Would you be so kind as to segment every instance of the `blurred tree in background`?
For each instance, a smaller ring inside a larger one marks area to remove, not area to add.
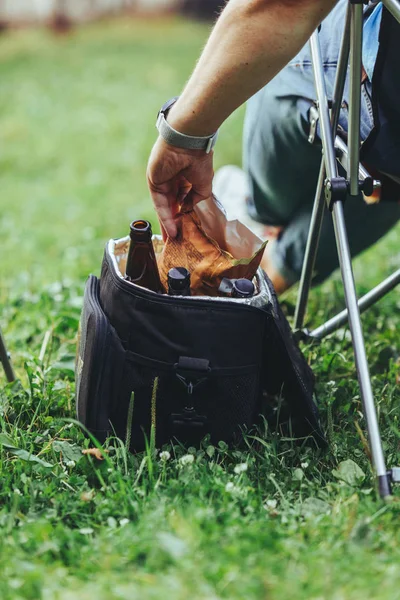
[[[23,24],[49,22],[55,30],[62,32],[68,30],[72,23],[96,19],[108,14],[115,14],[125,11],[143,12],[147,13],[151,12],[156,13],[177,11],[192,17],[206,19],[215,18],[225,4],[227,0],[35,0],[35,3],[30,0],[0,0],[0,22],[13,24],[18,23]]]
[[[193,17],[206,19],[215,18],[219,13],[223,7],[226,3],[226,0],[184,0],[183,3],[182,11],[186,14]]]
[[[70,29],[72,25],[71,19],[68,14],[68,7],[67,0],[55,0],[54,5],[53,15],[50,22],[51,25],[54,30],[59,33],[67,33]]]

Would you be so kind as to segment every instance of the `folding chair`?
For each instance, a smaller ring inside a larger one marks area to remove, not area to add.
[[[4,338],[0,328],[0,361],[2,364],[6,377],[9,382],[13,382],[16,378],[15,374],[10,358],[9,354],[6,347]]]
[[[384,498],[390,497],[392,483],[400,481],[400,467],[387,470],[383,450],[366,353],[360,314],[371,306],[400,283],[400,269],[360,299],[357,298],[343,206],[348,194],[351,202],[361,189],[366,197],[380,187],[380,182],[374,180],[360,163],[360,133],[362,62],[363,8],[364,0],[350,0],[347,10],[346,21],[341,47],[332,102],[328,102],[324,76],[318,30],[310,39],[315,85],[317,95],[316,112],[311,118],[311,143],[319,119],[323,154],[296,307],[294,328],[299,339],[319,340],[340,328],[348,321],[350,328],[364,414],[366,420],[373,463],[377,478],[380,496]],[[347,308],[313,331],[303,328],[320,235],[322,220],[327,206],[332,215],[339,261]],[[348,146],[336,135],[349,62],[350,66],[350,88]],[[383,0],[383,5],[400,24],[400,2],[396,0]],[[338,161],[345,167],[346,177],[341,176],[338,170]]]

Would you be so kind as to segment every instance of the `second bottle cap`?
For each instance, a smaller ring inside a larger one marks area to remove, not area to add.
[[[190,273],[186,268],[182,267],[173,267],[168,273],[168,294],[174,296],[190,296]]]

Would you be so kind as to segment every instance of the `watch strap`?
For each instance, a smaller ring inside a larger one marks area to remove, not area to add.
[[[181,133],[176,130],[167,122],[166,117],[170,109],[177,100],[179,98],[173,98],[163,106],[158,115],[156,126],[161,137],[170,145],[184,149],[197,150],[204,150],[207,154],[212,151],[216,143],[218,135],[218,131],[211,136],[199,137],[186,135]]]

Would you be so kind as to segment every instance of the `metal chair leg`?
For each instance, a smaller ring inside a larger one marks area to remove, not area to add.
[[[372,457],[378,479],[379,491],[382,499],[391,495],[391,487],[390,478],[386,468],[381,439],[371,382],[364,341],[354,279],[349,246],[343,210],[343,204],[340,200],[335,202],[333,209],[333,219],[341,271],[344,288],[350,328],[355,356],[355,360],[364,412],[367,424]]]
[[[304,325],[304,321],[319,242],[320,234],[324,213],[324,184],[326,173],[325,160],[323,156],[318,182],[304,260],[294,322],[294,329],[300,331]],[[332,102],[331,125],[332,132],[336,131],[339,117],[345,83],[350,49],[350,40],[351,11],[349,5],[347,11],[345,24],[339,57]],[[319,107],[322,96],[326,105],[328,104],[324,83],[318,73],[323,75],[322,62],[319,49],[318,34],[315,32],[311,46],[316,84],[319,88],[317,91],[318,105]],[[313,143],[313,139],[309,141]]]
[[[398,285],[400,285],[400,269],[399,269],[358,300],[358,306],[361,314],[362,313],[372,306]],[[305,334],[306,339],[317,340],[321,340],[332,333],[337,330],[348,322],[348,310],[345,309],[314,330]]]
[[[361,102],[361,95],[360,84],[362,77],[362,47],[363,25],[363,3],[357,4],[350,3],[351,18],[350,35],[350,87],[349,110],[348,136],[349,158],[348,164],[349,168],[349,191],[351,196],[359,196],[359,181],[360,143]]]
[[[16,380],[16,376],[9,356],[1,330],[0,331],[0,362],[2,363],[5,373],[8,382],[12,382]]]
[[[325,169],[324,161],[322,160],[313,209],[308,237],[302,271],[297,300],[294,322],[294,330],[297,331],[303,328],[313,274],[317,252],[319,244],[321,228],[325,211],[325,198],[324,191]]]
[[[391,13],[397,20],[399,23],[400,21],[400,4],[398,0],[383,0],[383,4]]]
[[[376,409],[373,394],[362,329],[343,208],[343,204],[349,191],[351,196],[358,196],[360,187],[359,174],[360,120],[360,96],[363,4],[354,4],[350,2],[347,14],[345,34],[342,44],[341,58],[335,85],[334,112],[330,117],[322,64],[321,52],[317,31],[310,40],[323,152],[323,165],[320,172],[319,188],[326,171],[325,190],[325,197],[333,218],[334,229],[347,308],[347,316],[349,322],[364,413],[367,425],[373,463],[377,475],[380,495],[385,498],[391,495],[391,482],[400,480],[400,468],[388,472],[386,468]],[[350,50],[351,96],[349,126],[349,181],[339,176],[333,134],[336,130],[346,72],[349,46]],[[314,262],[317,249],[322,209],[321,193],[317,193],[307,250],[307,260],[303,268],[301,291],[296,312],[296,326],[301,327],[304,317]]]

